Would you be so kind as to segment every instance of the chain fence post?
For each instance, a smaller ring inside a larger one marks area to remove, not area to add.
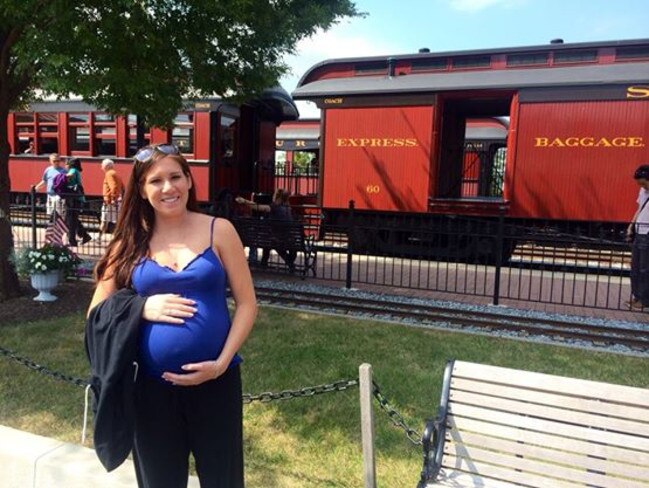
[[[504,244],[504,215],[505,211],[504,207],[499,207],[498,226],[495,253],[495,265],[494,288],[492,304],[496,306],[499,305],[500,285],[501,279],[502,263]]]
[[[355,204],[354,200],[349,200],[349,217],[347,235],[348,236],[347,243],[346,277],[346,288],[349,289],[352,287],[352,274],[353,244],[354,222],[354,214]]]
[[[374,418],[372,405],[373,399],[373,393],[372,366],[364,362],[359,368],[359,378],[361,421],[362,446],[364,473],[364,488],[376,488],[376,471],[375,467],[374,436]]]
[[[31,186],[30,191],[30,199],[31,221],[31,228],[32,248],[37,248],[37,240],[36,217],[36,193],[35,186]]]

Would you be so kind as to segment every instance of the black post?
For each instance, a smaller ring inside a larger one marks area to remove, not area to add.
[[[32,247],[35,248],[37,247],[37,239],[36,216],[36,191],[33,185],[30,190],[31,220],[32,242]]]
[[[497,234],[495,262],[494,292],[493,299],[493,305],[498,305],[499,303],[500,286],[501,276],[502,262],[504,243],[504,215],[505,211],[504,207],[500,207],[499,210],[498,225]]]
[[[350,289],[352,286],[352,268],[353,246],[354,219],[354,212],[355,204],[353,200],[350,200],[349,205],[349,217],[347,233],[347,251],[346,274],[346,288]]]

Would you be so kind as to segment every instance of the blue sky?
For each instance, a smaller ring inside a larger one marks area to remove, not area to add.
[[[297,55],[286,58],[294,73],[281,79],[282,86],[290,92],[294,89],[299,79],[310,66],[325,59],[358,56],[399,54],[415,52],[422,47],[427,47],[433,51],[442,51],[546,44],[553,38],[562,38],[566,42],[581,42],[649,38],[649,0],[365,0],[356,0],[358,9],[367,13],[367,17],[344,20],[325,33],[321,32],[299,44]],[[314,105],[299,102],[301,117],[317,116],[318,112]]]

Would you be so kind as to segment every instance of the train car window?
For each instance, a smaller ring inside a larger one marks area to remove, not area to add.
[[[560,51],[554,52],[554,63],[564,63],[587,62],[593,62],[597,61],[597,50],[568,50],[566,51]]]
[[[143,140],[142,144],[138,144],[137,133],[137,116],[133,114],[129,114],[127,118],[128,130],[128,141],[127,156],[134,156],[140,146],[145,146],[149,144],[151,139],[149,126],[144,126],[143,129],[144,133],[143,136],[144,140]]]
[[[640,59],[645,59],[649,58],[649,46],[641,46],[639,47],[621,47],[616,49],[616,61],[620,61]]]
[[[68,133],[69,137],[69,147],[71,152],[85,152],[89,153],[91,149],[90,144],[90,113],[69,113],[69,129]]]
[[[98,113],[94,115],[96,123],[97,122],[115,122],[115,116],[110,114],[102,113]]]
[[[54,125],[58,124],[58,114],[56,113],[38,113],[37,116],[38,120],[40,124],[54,124]]]
[[[15,116],[15,121],[18,123],[29,123],[33,124],[34,122],[34,114],[32,113],[16,113]]]
[[[445,70],[448,66],[448,58],[439,58],[437,59],[429,59],[413,60],[411,63],[411,71],[416,71]]]
[[[220,160],[223,165],[230,166],[236,162],[237,156],[236,152],[237,144],[237,137],[238,119],[231,117],[232,116],[221,115],[219,128],[220,130],[219,138],[220,148]]]
[[[489,67],[491,64],[491,56],[488,55],[484,56],[464,56],[453,58],[451,60],[452,69],[463,69],[470,68]]]
[[[507,55],[506,62],[507,66],[518,66],[547,65],[549,60],[549,52],[542,52],[540,53],[531,53],[511,54]]]
[[[22,127],[17,127],[17,135],[18,145],[16,149],[16,153],[24,153],[28,149],[30,141],[34,141],[34,136],[33,127],[28,127],[24,126]]]
[[[17,143],[15,150],[16,153],[23,153],[29,148],[29,143],[35,140],[35,126],[34,122],[35,118],[35,114],[31,113],[16,113],[15,116]]]
[[[39,140],[39,152],[44,153],[48,153],[59,152],[58,116],[58,113],[38,113],[37,118],[39,122],[38,130]]]
[[[94,117],[94,121],[93,154],[97,156],[116,156],[116,124],[114,115],[103,113],[97,113],[93,115]]]
[[[98,156],[115,156],[116,152],[116,139],[115,126],[111,127],[95,126],[94,150],[94,154]]]
[[[86,113],[70,113],[69,116],[69,123],[73,124],[76,123],[81,123],[85,124],[89,123],[90,118],[90,114]]]
[[[194,113],[179,113],[175,119],[171,137],[172,141],[180,150],[184,155],[193,155],[194,151]]]

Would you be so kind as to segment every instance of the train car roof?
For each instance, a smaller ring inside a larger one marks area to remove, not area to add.
[[[299,87],[293,91],[293,97],[298,100],[343,95],[394,94],[473,90],[585,86],[611,85],[627,83],[644,83],[649,81],[649,62],[642,63],[625,63],[605,65],[592,65],[556,68],[515,69],[411,74],[396,76],[363,76],[347,78],[332,78],[315,81]]]
[[[260,109],[263,117],[277,122],[295,120],[299,117],[298,109],[287,91],[278,86],[266,89],[256,98],[245,103]],[[69,100],[58,100],[34,102],[28,105],[26,111],[33,112],[92,112],[99,111],[97,107],[87,103],[81,99],[71,99]],[[230,103],[216,97],[185,101],[184,110],[213,111],[224,105],[230,105]]]
[[[320,128],[318,119],[310,120],[311,124],[303,126],[292,125],[285,127],[279,126],[276,131],[276,149],[281,150],[316,150],[319,148]],[[313,122],[317,122],[319,125],[313,125]]]
[[[635,46],[644,46],[649,45],[649,38],[638,39],[573,43],[568,43],[551,41],[547,44],[513,47],[450,51],[407,53],[403,54],[327,59],[314,65],[306,71],[297,84],[298,87],[303,86],[314,72],[323,68],[334,68],[338,65],[346,65],[362,63],[372,63],[385,62],[387,67],[387,62],[390,58],[396,61],[429,60],[449,57],[466,56],[476,56],[523,53],[529,53],[547,51],[579,50],[603,48],[631,48]]]

